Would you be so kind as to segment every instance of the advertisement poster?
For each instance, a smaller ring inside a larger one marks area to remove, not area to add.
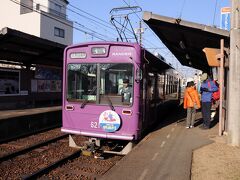
[[[36,80],[37,82],[37,92],[61,92],[61,80]],[[32,90],[34,89],[35,90],[34,87],[32,87]],[[34,84],[31,85],[34,86],[36,85]],[[35,91],[31,91],[34,92],[35,92]]]
[[[62,70],[61,68],[44,66],[37,65],[36,67],[35,76],[36,79],[53,80],[61,80],[62,74]]]

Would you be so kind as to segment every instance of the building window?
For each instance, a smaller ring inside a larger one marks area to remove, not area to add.
[[[64,38],[65,37],[65,33],[64,29],[59,28],[55,27],[54,30],[54,35],[58,37]]]
[[[33,12],[33,0],[20,0],[20,14],[24,14],[28,13]]]
[[[20,71],[18,70],[10,70],[0,69],[0,96],[11,95],[17,95],[19,94],[20,84]]]
[[[58,17],[66,19],[66,14],[64,12],[64,6],[58,5],[60,4],[52,3],[49,10],[50,14]]]
[[[62,6],[58,4],[55,4],[54,10],[60,13],[61,13]]]

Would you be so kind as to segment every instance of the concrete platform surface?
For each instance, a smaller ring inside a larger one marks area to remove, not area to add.
[[[185,129],[185,121],[179,121],[175,122],[158,129],[147,136],[126,156],[117,164],[104,175],[100,178],[103,180],[117,179],[118,180],[187,180],[191,178],[191,170],[192,156],[193,150],[214,142],[209,138],[217,135],[218,131],[218,125],[208,130],[203,130],[198,127],[190,129]]]
[[[62,109],[62,106],[54,106],[50,107],[34,108],[25,109],[15,110],[0,110],[0,120],[5,119],[7,119],[17,117],[31,115],[37,114],[50,112],[54,111],[58,111]]]
[[[61,106],[53,106],[55,107],[34,108],[30,109],[14,110],[8,110],[0,111],[0,143],[6,142],[16,138],[19,138],[24,136],[29,135],[42,131],[57,127],[60,127],[62,122],[62,115]]]

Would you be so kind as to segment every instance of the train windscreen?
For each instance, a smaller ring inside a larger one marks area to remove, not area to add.
[[[91,103],[103,104],[107,104],[111,103],[113,105],[124,105],[128,106],[132,104],[133,100],[133,64],[127,63],[103,63],[95,64],[88,63],[80,64],[68,64],[67,79],[67,101],[87,101]]]

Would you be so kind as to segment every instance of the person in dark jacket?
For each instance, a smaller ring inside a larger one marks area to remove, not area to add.
[[[208,129],[210,128],[211,114],[212,97],[212,93],[218,90],[218,88],[215,83],[207,74],[208,73],[203,73],[201,79],[202,83],[200,88],[201,96],[201,105],[202,109],[203,125],[200,127],[203,129]]]

